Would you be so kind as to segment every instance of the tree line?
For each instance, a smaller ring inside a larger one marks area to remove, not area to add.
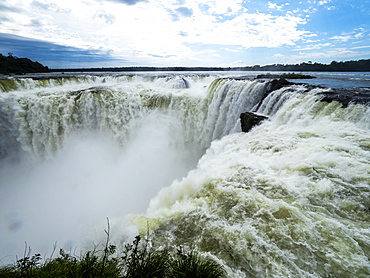
[[[12,53],[8,53],[8,56],[5,56],[0,53],[0,73],[3,74],[19,74],[32,73],[49,72],[49,68],[46,66],[44,66],[38,62],[31,61],[30,59],[26,58],[19,58],[12,55]]]
[[[138,66],[124,67],[92,68],[84,68],[50,69],[38,62],[34,62],[27,58],[19,58],[12,55],[12,53],[8,53],[8,57],[0,53],[0,74],[18,74],[33,73],[48,72],[52,71],[57,72],[100,72],[104,71],[117,72],[123,71],[126,72],[149,71],[297,71],[301,72],[306,71],[318,71],[341,72],[370,72],[370,59],[365,59],[353,61],[333,61],[329,64],[314,63],[310,61],[297,64],[275,64],[262,66],[258,65],[241,67],[145,67]]]
[[[298,64],[275,64],[262,66],[258,65],[241,67],[149,67],[143,66],[119,67],[97,68],[64,69],[54,69],[51,71],[64,72],[74,72],[78,71],[83,72],[99,72],[103,71],[118,72],[122,71],[127,72],[150,71],[300,71],[298,72],[307,71],[318,71],[341,72],[370,72],[370,58],[365,60],[349,61],[340,61],[342,62],[333,61],[329,64],[313,63],[311,61]]]
[[[299,64],[277,64],[262,66],[257,65],[250,67],[245,67],[241,70],[252,71],[320,71],[343,72],[366,72],[370,71],[370,59],[363,60],[349,61],[340,61],[342,62],[333,61],[329,64],[313,63],[310,61],[306,63],[306,62]]]

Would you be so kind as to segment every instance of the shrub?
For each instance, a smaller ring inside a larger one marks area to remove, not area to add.
[[[159,278],[163,277],[167,277],[168,268],[169,262],[169,253],[165,250],[160,251],[152,250],[149,243],[149,240],[145,240],[145,243],[140,244],[141,242],[141,237],[137,236],[132,244],[125,246],[124,255],[122,258],[124,263],[124,277],[130,278],[141,277],[157,277]]]
[[[182,247],[179,247],[177,253],[177,259],[172,260],[170,270],[171,268],[171,272],[169,277],[174,278],[212,278],[225,277],[226,275],[225,271],[222,266],[213,260],[209,258],[205,258],[194,252],[193,250],[186,253]]]
[[[40,254],[36,254],[30,258],[30,250],[20,259],[16,261],[15,265],[7,266],[0,268],[0,278],[42,278],[46,277],[61,278],[116,278],[120,277],[131,278],[149,278],[153,277],[162,278],[184,278],[188,277],[195,278],[211,278],[225,277],[226,273],[221,265],[209,258],[202,257],[194,251],[185,252],[183,247],[177,247],[177,253],[172,254],[166,249],[161,250],[153,248],[149,239],[142,240],[141,236],[136,236],[133,243],[125,245],[123,251],[119,254],[115,245],[109,244],[109,221],[108,223],[107,238],[103,250],[97,251],[95,246],[94,250],[87,252],[79,257],[67,253],[62,249],[60,249],[58,258],[48,259],[41,263],[42,260]]]

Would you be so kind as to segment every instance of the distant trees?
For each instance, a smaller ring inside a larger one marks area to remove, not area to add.
[[[333,72],[337,71],[358,72],[370,72],[370,59],[366,60],[350,61],[340,62],[334,61],[329,64],[313,63],[312,61],[304,62],[300,64],[275,64],[262,66],[258,65],[243,67],[145,67],[136,66],[130,67],[121,67],[99,68],[90,68],[68,69],[54,69],[51,71],[74,72],[78,71],[85,72],[97,72],[104,71],[121,72],[154,71],[287,71],[291,72],[297,71],[301,72],[306,71],[329,71]]]
[[[366,72],[370,71],[370,59],[365,60],[351,61],[347,61],[341,62],[333,61],[329,64],[313,63],[311,60],[307,63],[304,62],[300,64],[277,64],[262,66],[256,65],[251,67],[247,67],[239,68],[239,70],[254,71],[318,71],[347,72]]]
[[[17,74],[32,73],[45,72],[49,72],[49,68],[46,66],[44,66],[38,62],[31,61],[30,59],[26,58],[21,58],[15,57],[12,53],[8,53],[8,56],[3,56],[5,55],[0,54],[0,73],[3,74]]]
[[[341,62],[333,61],[329,64],[314,63],[311,61],[305,62],[298,64],[275,64],[262,66],[258,65],[242,67],[142,67],[138,66],[128,67],[93,68],[67,69],[54,69],[51,71],[68,72],[85,71],[89,72],[112,71],[116,72],[123,71],[127,72],[146,71],[291,71],[298,71],[300,72],[307,71],[356,72],[370,72],[370,59],[363,59],[365,60],[351,61],[343,61]],[[50,72],[49,68],[37,62],[32,61],[27,58],[16,58],[12,53],[8,53],[8,57],[0,54],[0,74],[22,74],[27,73]]]

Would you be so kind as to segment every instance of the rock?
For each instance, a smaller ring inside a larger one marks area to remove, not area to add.
[[[240,113],[241,128],[243,132],[248,132],[255,126],[259,124],[263,121],[267,119],[268,119],[268,117],[261,115],[256,114],[251,112]]]
[[[292,73],[274,74],[267,73],[269,74],[263,74],[257,75],[256,79],[265,79],[270,78],[268,79],[276,78],[293,79],[312,79],[317,77],[307,75]]]
[[[294,84],[294,83],[288,81],[284,78],[278,78],[280,79],[275,79],[269,82],[266,92],[267,94],[275,90],[277,90],[283,87],[288,86]]]
[[[320,100],[322,101],[330,103],[331,102],[336,101],[342,104],[345,109],[351,103],[368,105],[370,102],[370,88],[362,87],[364,88],[332,88],[328,91],[327,91],[320,93],[320,94],[325,96]]]

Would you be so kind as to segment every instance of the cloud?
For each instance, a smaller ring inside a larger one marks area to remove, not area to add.
[[[346,42],[350,40],[354,40],[359,39],[363,37],[364,37],[366,31],[362,28],[359,28],[350,33],[343,33],[340,35],[335,36],[331,37],[330,38],[330,39],[335,40],[341,42]]]
[[[349,35],[343,35],[339,36],[334,36],[329,39],[340,41],[343,42],[346,42],[351,39],[351,36]]]
[[[223,63],[216,65],[219,67],[239,67],[244,66],[247,64],[242,60],[238,60],[230,63]]]
[[[239,60],[232,63],[235,65],[241,65],[245,63],[243,60]]]
[[[323,1],[319,1],[318,4],[318,5],[322,6],[320,5],[324,5],[331,2],[333,0],[321,0]]]
[[[71,10],[67,8],[65,9],[61,8],[57,5],[54,3],[43,3],[39,1],[35,1],[31,2],[31,7],[37,8],[38,9],[47,10],[59,13],[69,13]]]
[[[182,16],[187,17],[191,17],[193,14],[193,10],[186,7],[180,7],[176,9],[175,8],[176,13]]]
[[[173,10],[169,9],[167,9],[171,17],[172,21],[174,21],[175,22],[180,20],[180,18],[188,18],[192,16],[193,14],[193,10],[190,8],[184,7],[180,7]]]
[[[221,49],[226,51],[231,52],[237,53],[240,52],[240,49],[231,49],[226,47],[222,47]]]
[[[357,39],[364,37],[366,30],[362,28],[358,28],[355,32],[358,30],[360,31],[356,34],[354,34],[354,38]]]
[[[304,20],[298,17],[290,16],[274,16],[267,14],[258,13],[254,14],[244,13],[243,14],[225,22],[214,24],[213,22],[207,29],[207,26],[199,24],[199,29],[204,29],[194,33],[201,33],[202,35],[196,39],[200,42],[223,45],[228,45],[241,46],[245,48],[258,47],[276,47],[284,45],[292,45],[297,41],[303,38],[309,32],[299,30],[296,26],[307,23]]]
[[[22,10],[17,7],[10,7],[9,5],[5,5],[1,3],[0,4],[0,11],[5,12],[19,12]]]
[[[213,14],[227,16],[232,16],[238,14],[242,9],[243,11],[243,6],[241,5],[242,1],[243,0],[227,0],[229,1],[221,0],[205,0],[207,1],[202,1],[201,6],[202,10],[210,14]]]
[[[346,43],[353,43],[363,40],[360,45],[368,45],[368,30],[354,29],[359,26],[367,29],[366,25],[348,26],[339,29],[347,33],[331,33],[322,26],[317,27],[320,20],[315,20],[305,17],[319,10],[325,10],[335,2],[331,0],[320,0],[296,3],[272,0],[260,1],[232,0],[113,0],[27,0],[0,0],[0,33],[8,33],[50,43],[50,47],[71,53],[73,63],[79,52],[83,61],[89,54],[96,59],[105,56],[109,62],[113,57],[133,60],[131,65],[163,65],[164,57],[167,64],[178,65],[182,63],[191,64],[197,61],[198,65],[226,63],[239,60],[243,54],[259,63],[250,53],[269,53],[258,59],[275,59],[274,54],[278,52],[284,54],[288,51],[299,52],[307,52],[330,47],[342,46]],[[218,53],[222,57],[215,57],[213,53]],[[338,13],[341,6],[337,4]],[[314,41],[310,36],[316,36]],[[321,16],[320,12],[314,16]]]
[[[187,37],[188,35],[188,33],[183,31],[181,31],[177,34],[180,36]]]
[[[145,0],[107,0],[110,1],[123,4],[130,5],[130,6],[138,4],[140,2],[148,2]]]
[[[8,14],[10,13],[14,14],[23,12],[21,11],[23,10],[17,7],[0,3],[0,25],[6,22],[13,22],[14,20],[13,16]]]
[[[281,11],[283,6],[284,5],[279,6],[275,3],[268,2],[268,7],[269,9]]]
[[[317,44],[313,44],[305,46],[301,46],[293,50],[297,51],[301,51],[312,50],[320,49],[331,46],[333,44],[329,43],[315,43]]]
[[[36,0],[24,6],[24,17],[17,20],[11,25],[5,26],[0,26],[0,32],[4,33],[8,30],[17,28],[17,32],[11,32],[21,36],[47,40],[52,43],[89,51],[96,49],[114,50],[115,55],[122,57],[133,57],[133,52],[142,54],[133,58],[145,59],[150,54],[154,55],[185,59],[191,55],[203,56],[196,51],[202,51],[206,48],[216,48],[225,47],[229,48],[274,47],[284,45],[291,45],[309,33],[298,29],[299,25],[306,23],[304,19],[292,15],[278,16],[261,13],[247,13],[247,9],[242,6],[243,0],[206,0],[200,5],[198,0],[146,1],[145,8],[141,5],[134,5],[145,0],[105,0],[104,5],[95,0],[85,1],[77,1],[72,7],[65,1],[59,2],[52,0],[46,1]],[[62,14],[56,11],[65,11],[70,7],[72,11]],[[201,46],[195,50],[194,45]],[[127,5],[117,5],[119,3]]]
[[[150,56],[157,58],[169,58],[177,56],[175,55],[161,55],[151,54],[147,54]]]
[[[116,20],[115,16],[111,14],[105,13],[104,11],[101,11],[97,12],[94,16],[94,18],[102,19],[105,23],[110,24],[114,24]]]
[[[32,19],[30,25],[31,26],[37,28],[39,28],[43,26],[42,22],[40,20],[36,19]]]
[[[370,55],[370,51],[354,51],[348,48],[335,48],[327,51],[313,52],[304,52],[300,53],[297,55],[291,55],[285,59],[292,63],[296,63],[306,61],[308,60],[315,61],[313,60],[330,61],[338,58],[343,59],[345,58],[350,59],[357,59],[360,57],[365,57],[369,55]]]
[[[173,4],[176,5],[180,5],[181,6],[185,4],[186,4],[186,0],[175,0]]]
[[[350,49],[356,49],[369,48],[370,50],[370,45],[366,45],[368,46],[363,46],[353,47]]]
[[[37,40],[19,36],[1,33],[0,34],[0,53],[8,53],[10,52],[19,57],[26,57],[43,64],[52,68],[65,67],[69,67],[65,63],[67,58],[69,64],[78,63],[94,63],[110,61],[115,61],[116,59],[112,58],[109,52],[105,51],[101,51],[97,49],[93,50],[88,50],[71,47],[50,43],[45,41]],[[57,66],[62,65],[64,66]]]
[[[37,1],[33,1],[31,4],[31,6],[41,9],[48,10],[53,10],[57,9],[57,8],[56,4],[52,3],[44,3]]]

